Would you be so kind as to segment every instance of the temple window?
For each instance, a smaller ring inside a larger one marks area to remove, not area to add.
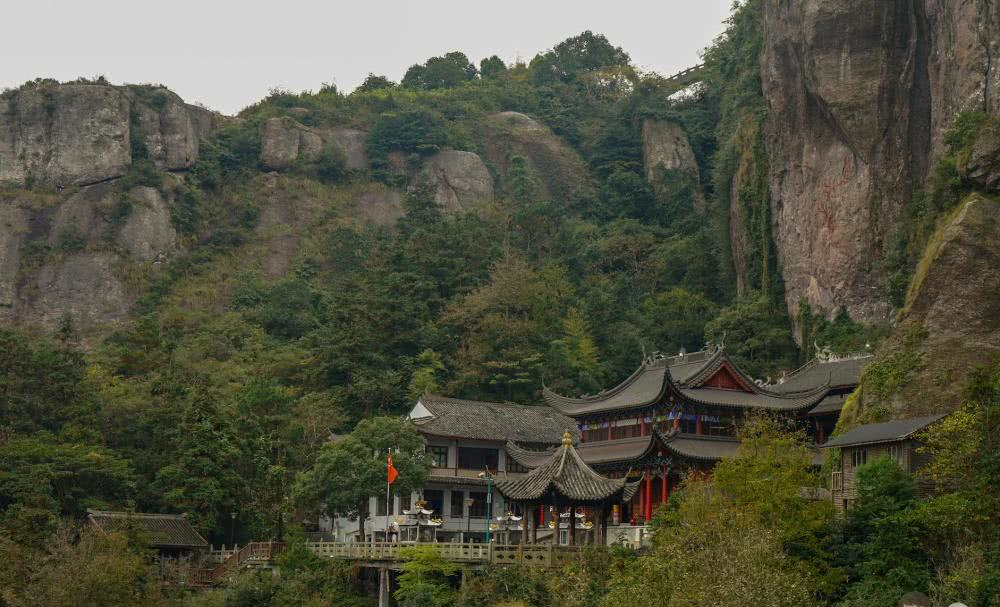
[[[487,468],[494,471],[498,470],[499,455],[498,450],[493,448],[458,447],[458,468],[470,470],[483,470]]]
[[[431,466],[439,468],[448,468],[448,446],[432,446],[427,447],[427,451],[431,459]]]

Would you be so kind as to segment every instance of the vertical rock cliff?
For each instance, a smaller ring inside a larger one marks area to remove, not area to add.
[[[941,148],[941,134],[958,110],[975,109],[995,112],[998,74],[996,57],[1000,32],[997,3],[986,0],[963,2],[900,0],[808,0],[793,3],[765,0],[762,17],[764,45],[761,61],[762,82],[769,117],[765,125],[773,215],[773,233],[791,311],[802,299],[829,312],[844,307],[857,321],[888,321],[892,312],[878,264],[912,194],[923,187],[929,169]]]

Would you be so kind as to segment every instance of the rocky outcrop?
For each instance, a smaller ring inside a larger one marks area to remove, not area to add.
[[[319,157],[323,147],[322,137],[316,132],[309,128],[302,125],[287,117],[270,118],[264,123],[261,133],[261,145],[260,160],[263,167],[272,170],[278,170],[287,169],[300,158],[306,161],[314,160]]]
[[[185,104],[177,95],[163,88],[141,87],[121,87],[102,84],[59,84],[46,82],[23,87],[0,96],[0,180],[22,184],[32,181],[49,183],[58,186],[91,184],[124,175],[132,164],[132,139],[144,144],[150,157],[160,169],[177,170],[189,168],[197,158],[199,141],[220,124],[220,117],[207,110]]]
[[[971,110],[983,111],[994,114],[1000,113],[1000,20],[1000,4],[993,0],[969,0],[962,2],[949,2],[945,0],[925,1],[929,39],[927,65],[929,88],[931,95],[931,158],[940,156],[943,146],[942,137],[957,112]]]
[[[507,176],[511,158],[518,156],[524,158],[529,170],[536,179],[539,191],[535,193],[539,198],[565,202],[594,194],[594,188],[585,165],[577,153],[545,126],[525,114],[507,111],[494,114],[477,126],[477,137],[483,158],[497,173],[497,188],[501,191],[508,191]]]
[[[764,47],[761,63],[763,88],[768,107],[766,128],[772,202],[773,234],[784,279],[789,310],[796,310],[800,298],[831,313],[843,306],[857,321],[887,321],[892,313],[878,265],[897,226],[903,206],[922,185],[939,149],[940,135],[957,111],[977,104],[994,105],[998,63],[987,59],[996,54],[1000,31],[997,3],[981,0],[964,3],[863,0],[808,0],[792,3],[770,0],[763,2]]]
[[[24,88],[4,95],[0,100],[0,181],[23,182],[34,180],[66,185],[93,183],[124,174],[130,165],[131,155],[129,136],[130,103],[127,95],[115,87],[78,84]]]
[[[647,119],[642,123],[642,148],[644,168],[647,181],[654,186],[660,184],[657,172],[661,170],[679,171],[693,175],[697,181],[699,173],[697,162],[685,132],[679,125],[666,121]]]
[[[875,378],[893,377],[906,373],[904,380],[890,386],[889,394],[879,394],[874,389],[873,379],[862,386],[862,415],[889,405],[885,413],[893,417],[906,417],[954,409],[959,405],[966,375],[978,365],[987,364],[1000,353],[1000,281],[1000,210],[1000,203],[974,193],[940,222],[925,251],[907,297],[907,302],[898,324],[882,346],[876,361],[888,372],[875,374]]]
[[[1000,116],[995,116],[987,121],[980,130],[970,148],[960,156],[958,169],[962,177],[989,191],[1000,191]]]
[[[339,128],[331,131],[329,138],[329,142],[341,150],[345,157],[347,170],[362,170],[366,169],[368,165],[367,154],[367,133],[359,130],[346,128]]]
[[[120,197],[120,193],[112,181],[82,188],[56,207],[51,215],[48,239],[49,246],[57,246],[67,235],[74,234],[90,242],[98,242],[108,234],[111,226],[107,220]]]
[[[16,299],[18,271],[20,266],[20,251],[27,235],[29,216],[26,211],[7,201],[0,201],[0,317],[4,317],[3,310],[12,308]]]
[[[261,131],[261,149],[260,160],[263,167],[272,170],[285,170],[300,160],[307,162],[315,160],[319,157],[325,146],[332,146],[337,149],[344,155],[345,165],[348,170],[362,170],[367,168],[367,132],[348,128],[320,129],[305,126],[289,117],[277,117],[266,120]]]
[[[160,261],[176,248],[177,235],[171,219],[169,207],[158,190],[150,187],[141,186],[132,189],[128,194],[131,205],[130,213],[118,236],[119,243],[128,251],[131,259],[139,261]]]
[[[121,261],[112,253],[87,253],[74,255],[62,261],[49,263],[41,268],[31,286],[32,300],[18,316],[24,322],[54,327],[67,315],[72,318],[77,327],[91,328],[115,323],[125,318],[131,301],[124,284],[117,276]]]
[[[133,105],[133,127],[136,131],[135,136],[144,143],[150,158],[162,170],[180,170],[191,168],[198,156],[200,139],[213,129],[211,120],[206,120],[206,111],[186,104],[174,93],[166,89],[158,88],[146,93],[142,98],[133,93],[131,98]]]
[[[434,189],[436,202],[446,209],[454,211],[469,210],[493,200],[494,194],[494,185],[492,176],[480,157],[473,152],[450,150],[442,150],[428,159],[418,179],[426,179]]]

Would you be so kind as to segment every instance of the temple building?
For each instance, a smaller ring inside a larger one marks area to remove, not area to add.
[[[442,522],[437,535],[443,540],[485,539],[486,530],[510,513],[524,517],[524,499],[505,500],[492,484],[507,486],[543,467],[563,449],[563,435],[568,431],[575,458],[604,477],[635,487],[621,493],[603,514],[581,503],[586,517],[607,516],[607,537],[620,537],[619,530],[642,527],[689,471],[708,473],[720,459],[735,455],[739,445],[735,435],[738,422],[755,410],[775,412],[799,424],[820,445],[834,429],[846,396],[856,387],[863,366],[872,359],[869,353],[840,356],[821,350],[809,364],[774,381],[753,379],[736,365],[721,346],[709,346],[699,352],[649,357],[623,382],[598,394],[572,397],[543,388],[544,406],[488,402],[424,395],[414,406],[408,417],[426,441],[433,465],[427,485],[414,495],[396,497],[391,504],[373,497],[368,527],[374,531],[401,521],[415,499],[422,499]],[[520,526],[522,534],[531,528],[541,542],[558,527],[556,510],[536,507]]]

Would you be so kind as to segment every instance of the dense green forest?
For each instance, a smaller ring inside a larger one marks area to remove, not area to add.
[[[0,328],[0,606],[186,604],[240,606],[369,604],[347,572],[312,557],[295,543],[304,487],[331,434],[349,434],[362,419],[402,414],[427,391],[479,399],[537,403],[543,384],[565,393],[593,393],[632,373],[645,353],[700,349],[707,341],[720,341],[749,372],[760,377],[805,363],[815,341],[842,351],[860,349],[884,332],[803,307],[798,317],[801,349],[794,340],[772,242],[761,129],[765,114],[758,67],[761,39],[757,1],[736,7],[725,34],[708,48],[694,88],[635,68],[626,52],[590,31],[564,41],[525,64],[506,65],[495,55],[475,65],[459,51],[412,66],[398,84],[375,74],[349,94],[330,86],[300,94],[276,90],[204,141],[198,161],[178,185],[155,170],[141,141],[132,142],[133,167],[121,184],[180,189],[172,217],[186,251],[154,272],[129,277],[144,293],[127,323],[97,340],[80,334],[68,317],[55,335],[17,327]],[[429,554],[415,554],[400,600],[403,605],[703,605],[746,593],[748,605],[892,605],[904,590],[963,591],[982,607],[1000,606],[994,435],[971,432],[936,447],[962,476],[954,491],[929,503],[916,499],[911,480],[881,461],[870,465],[858,509],[842,522],[825,505],[800,499],[797,487],[821,482],[809,475],[802,437],[760,421],[745,431],[744,457],[723,464],[712,482],[694,478],[658,516],[655,544],[646,555],[594,552],[555,576],[515,570],[485,571],[459,592],[443,582],[449,567]],[[486,116],[506,110],[528,114],[569,145],[587,170],[582,176],[511,157],[492,206],[473,212],[444,212],[426,185],[407,188],[404,214],[393,227],[344,222],[345,202],[364,184],[404,188],[410,171],[441,148],[478,151],[491,140]],[[279,578],[251,575],[224,590],[197,597],[165,595],[144,569],[141,538],[76,533],[88,507],[186,514],[203,536],[216,543],[280,537],[292,540]],[[344,156],[333,148],[274,177],[260,167],[262,124],[276,116],[292,116],[308,127],[354,127],[367,131],[368,170],[348,170]],[[275,280],[240,262],[253,246],[265,188],[276,183],[284,197],[324,202],[288,272]],[[698,163],[698,174],[665,170],[652,185],[642,165],[642,124],[651,118],[681,125]],[[1000,375],[985,373],[969,391],[964,428],[987,428],[1000,403]],[[745,222],[752,243],[745,291],[738,294],[728,235],[733,217]],[[41,257],[82,246],[69,236]],[[737,201],[727,200],[734,173],[743,175]],[[750,479],[780,475],[763,491]],[[720,562],[729,563],[718,584],[709,584]],[[139,94],[156,95],[155,88],[134,86]]]

